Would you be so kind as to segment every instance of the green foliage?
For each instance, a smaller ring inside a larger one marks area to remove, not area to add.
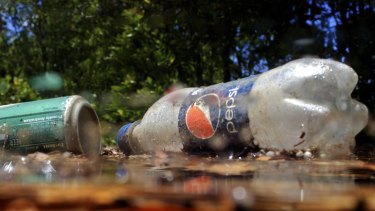
[[[7,75],[5,77],[1,77],[0,80],[0,91],[1,105],[3,105],[20,102],[38,98],[38,94],[34,91],[33,91],[29,85],[28,80],[23,77],[18,77]]]
[[[141,118],[147,107],[160,97],[172,84],[183,84],[187,86],[202,86],[235,79],[258,73],[304,55],[312,55],[340,59],[344,58],[361,74],[359,88],[354,94],[370,106],[374,107],[375,99],[367,90],[375,90],[374,83],[368,81],[374,78],[374,24],[374,6],[372,1],[302,1],[266,0],[262,1],[234,0],[193,1],[189,0],[171,1],[145,0],[141,1],[125,0],[79,0],[65,1],[53,0],[43,1],[21,0],[19,1],[1,1],[0,6],[0,98],[1,104],[65,95],[80,94],[90,100],[110,132],[105,134],[109,141],[120,124]],[[28,82],[49,72],[58,73],[63,83],[63,88],[57,90],[31,89]],[[332,20],[336,21],[336,26],[331,28]],[[336,35],[328,34],[334,29]]]

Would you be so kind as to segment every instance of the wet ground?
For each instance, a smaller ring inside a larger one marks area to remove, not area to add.
[[[354,155],[338,160],[329,160],[312,156],[298,157],[286,155],[277,155],[270,153],[255,153],[243,158],[234,159],[211,157],[199,157],[182,154],[166,154],[162,152],[156,152],[152,155],[133,156],[127,157],[113,148],[105,148],[101,156],[94,159],[68,153],[53,152],[48,154],[35,153],[25,156],[2,154],[0,166],[0,210],[17,210],[21,209],[34,210],[120,210],[124,209],[167,210],[296,210],[375,210],[375,164],[368,153],[363,156]]]

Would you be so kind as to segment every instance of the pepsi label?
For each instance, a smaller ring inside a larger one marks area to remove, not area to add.
[[[249,94],[255,81],[255,77],[250,77],[227,83],[223,83],[207,87],[200,88],[190,93],[182,104],[179,114],[179,119],[178,123],[180,136],[183,141],[184,149],[190,153],[195,153],[225,151],[241,152],[251,141],[251,134],[249,126],[248,109],[248,104]]]

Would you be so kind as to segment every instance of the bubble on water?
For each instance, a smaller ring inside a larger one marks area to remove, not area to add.
[[[169,183],[173,182],[174,180],[174,173],[173,175],[172,171],[166,171],[162,173],[158,178],[158,182],[162,184]]]
[[[228,159],[231,160],[232,160],[234,156],[233,155],[232,153],[231,155],[229,155]]]
[[[254,202],[254,198],[252,194],[247,191],[244,187],[240,186],[233,188],[232,192],[232,196],[236,204],[236,209],[234,210],[250,210],[250,209]]]
[[[312,153],[310,151],[306,151],[303,156],[304,156],[305,159],[309,159],[312,158]]]
[[[268,151],[266,154],[267,157],[274,157],[275,156],[275,152],[271,151]]]
[[[303,157],[304,153],[300,150],[296,153],[296,157],[300,158]]]
[[[247,192],[245,188],[243,187],[235,187],[232,192],[233,198],[236,200],[242,200],[246,199],[247,195]]]

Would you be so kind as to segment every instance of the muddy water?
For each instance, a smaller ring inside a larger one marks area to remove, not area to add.
[[[109,150],[98,158],[88,158],[67,153],[56,152],[47,154],[37,153],[22,156],[2,154],[0,162],[0,210],[20,209],[39,210],[77,209],[82,210],[120,210],[124,208],[163,210],[167,209],[232,210],[250,209],[259,210],[352,210],[375,209],[375,164],[372,160],[351,156],[347,158],[338,160],[328,160],[320,158],[297,159],[287,155],[267,156],[263,154],[252,154],[244,158],[236,159],[188,156],[184,154],[167,154],[160,152],[150,155],[134,156],[126,157],[115,150]]]

